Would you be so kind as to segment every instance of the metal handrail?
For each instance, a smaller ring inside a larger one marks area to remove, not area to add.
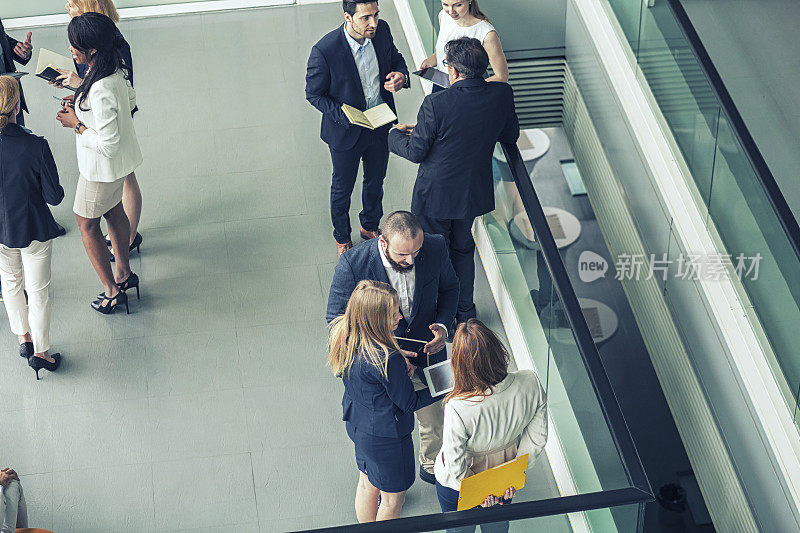
[[[765,192],[766,196],[777,216],[782,228],[788,239],[796,257],[800,260],[800,227],[783,194],[736,106],[716,68],[680,0],[667,0],[667,4],[699,65],[716,96],[723,111],[728,119],[733,131]]]
[[[501,144],[532,226],[539,241],[540,248],[576,340],[577,346],[623,466],[629,487],[527,502],[514,503],[510,505],[409,517],[374,523],[356,524],[307,530],[307,533],[405,533],[435,531],[469,525],[536,518],[647,502],[655,499],[645,471],[589,330],[552,234],[519,150],[515,144]]]

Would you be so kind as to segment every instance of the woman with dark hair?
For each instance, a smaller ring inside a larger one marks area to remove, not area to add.
[[[129,220],[131,234],[129,251],[138,250],[142,242],[142,236],[137,232],[142,210],[142,196],[135,172],[126,177],[123,188],[123,207]],[[88,12],[102,13],[110,18],[115,24],[119,23],[119,14],[112,0],[68,0],[65,6],[70,19]],[[52,83],[57,86],[79,87],[87,73],[88,65],[75,62],[77,73],[66,70],[58,70],[62,74]],[[117,38],[117,49],[129,71],[131,87],[134,83],[132,57],[130,47],[117,26],[116,30]],[[111,247],[111,240],[106,236],[106,246]],[[132,116],[139,109],[135,105],[132,109]],[[115,260],[111,254],[111,261]]]
[[[130,270],[129,259],[130,225],[121,202],[125,177],[132,173],[143,161],[130,112],[135,106],[135,93],[130,83],[130,69],[124,62],[119,52],[116,26],[110,18],[100,13],[89,12],[72,19],[68,27],[71,54],[77,63],[89,65],[86,74],[73,97],[69,97],[57,117],[64,127],[71,128],[76,132],[77,156],[80,174],[73,208],[87,254],[104,287],[104,292],[91,304],[95,311],[110,315],[120,305],[128,306],[127,290],[135,287],[139,295],[139,278]],[[100,226],[100,216],[106,219],[116,261],[113,274],[108,259],[108,252]]]
[[[434,67],[446,74],[448,73],[445,47],[448,42],[463,37],[471,37],[479,40],[488,54],[491,66],[494,74],[487,81],[509,82],[509,75],[507,61],[497,31],[478,6],[478,0],[441,0],[442,8],[438,15],[439,29],[434,53],[423,61],[419,69]],[[438,86],[434,86],[434,91],[442,89]]]
[[[437,495],[443,512],[457,510],[460,484],[464,478],[484,471],[525,454],[529,454],[529,468],[544,448],[547,438],[547,417],[545,393],[535,373],[529,370],[508,373],[509,355],[502,343],[492,331],[475,318],[459,325],[455,333],[451,354],[454,379],[454,388],[445,399],[445,411],[442,447],[435,464]],[[490,495],[481,506],[509,503],[515,492],[514,487],[509,487],[502,499]],[[483,533],[508,532],[508,522],[480,525]],[[447,530],[462,533],[475,531],[476,525]]]

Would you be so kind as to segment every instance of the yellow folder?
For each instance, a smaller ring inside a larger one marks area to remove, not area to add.
[[[513,486],[517,490],[524,488],[529,455],[525,454],[517,458],[487,470],[461,480],[457,511],[470,509],[482,504],[489,495],[503,496],[508,488]]]

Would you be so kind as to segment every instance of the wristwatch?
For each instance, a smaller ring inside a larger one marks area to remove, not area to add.
[[[86,125],[81,121],[79,121],[79,122],[75,127],[74,129],[77,134],[80,134],[80,127],[83,126],[83,127],[88,129]]]

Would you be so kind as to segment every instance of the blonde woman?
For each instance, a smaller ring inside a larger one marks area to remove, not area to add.
[[[445,399],[443,445],[435,464],[437,494],[443,512],[457,510],[460,483],[464,478],[494,467],[527,453],[530,466],[543,450],[547,439],[546,395],[535,373],[529,370],[508,373],[509,356],[503,344],[492,331],[475,318],[459,325],[455,333],[451,355],[455,386]],[[509,487],[502,499],[492,496],[488,496],[483,506],[508,503],[515,493],[514,487]],[[480,525],[483,533],[508,532],[508,522]],[[465,533],[475,531],[476,525],[448,530],[449,533]]]
[[[441,0],[442,8],[438,16],[440,26],[434,53],[430,56],[420,65],[420,69],[434,67],[447,75],[448,71],[446,63],[445,45],[450,41],[463,37],[475,38],[481,42],[489,57],[490,64],[494,73],[487,81],[508,82],[509,76],[506,58],[497,32],[486,16],[481,11],[476,0]],[[435,85],[434,89],[441,89]]]
[[[50,307],[49,290],[51,275],[52,239],[58,236],[58,227],[47,205],[57,205],[64,199],[64,191],[60,184],[57,169],[47,141],[31,133],[16,123],[21,111],[20,87],[17,81],[10,77],[0,75],[0,202],[0,276],[2,280],[2,292],[11,331],[17,335],[20,343],[20,355],[28,359],[28,365],[38,373],[41,368],[54,372],[60,363],[60,354],[49,354]],[[26,303],[25,290],[29,296]]]
[[[345,313],[331,322],[329,363],[335,375],[343,379],[345,390],[342,401],[343,415],[348,435],[354,444],[357,466],[361,473],[356,492],[355,505],[358,522],[369,522],[400,517],[406,491],[415,481],[415,460],[411,434],[414,427],[414,412],[434,402],[427,390],[415,391],[409,376],[409,367],[405,357],[415,355],[400,350],[393,334],[402,317],[397,294],[389,284],[365,279],[357,284],[349,300]]]
[[[130,228],[130,234],[129,253],[136,249],[138,253],[143,237],[137,232],[142,210],[142,196],[135,172],[133,172],[126,177],[123,187],[123,208],[129,220]],[[112,0],[68,0],[65,7],[69,16],[73,18],[88,12],[100,13],[110,18],[117,25],[119,21],[119,15]],[[57,85],[65,85],[75,88],[79,87],[85,76],[89,65],[75,62],[77,73],[65,70],[60,70],[62,75],[53,82]],[[122,58],[123,62],[129,69],[129,81],[133,87],[133,67],[130,47],[117,26],[117,51]],[[105,238],[107,247],[111,247],[110,239],[107,234]],[[131,114],[135,114],[138,109],[134,104]],[[112,253],[111,260],[115,260]]]

